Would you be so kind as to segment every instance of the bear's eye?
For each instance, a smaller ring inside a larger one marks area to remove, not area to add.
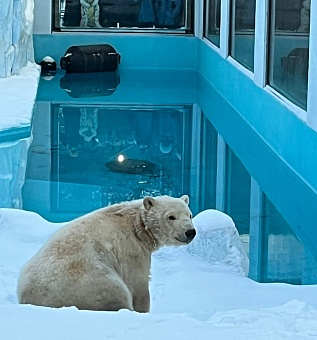
[[[169,215],[169,220],[176,220],[176,217],[172,215],[170,217]]]
[[[192,215],[190,214],[189,218],[192,219]]]

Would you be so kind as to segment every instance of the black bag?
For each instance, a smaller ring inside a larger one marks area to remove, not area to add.
[[[120,56],[112,46],[107,44],[103,44],[99,45],[93,45],[73,46],[67,49],[66,53],[60,60],[60,64],[61,68],[67,72],[72,73],[102,72],[107,71],[111,72],[116,70],[120,61]]]

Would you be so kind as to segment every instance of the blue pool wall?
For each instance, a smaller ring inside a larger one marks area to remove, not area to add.
[[[288,106],[270,92],[257,86],[252,79],[233,64],[219,55],[205,40],[190,36],[142,34],[64,34],[34,34],[35,60],[39,61],[46,55],[52,56],[57,62],[71,45],[110,43],[122,56],[121,71],[137,69],[136,79],[142,79],[142,70],[150,69],[198,71],[201,80],[192,88],[197,88],[197,94],[188,97],[189,101],[196,99],[199,106],[214,125],[231,149],[235,152],[251,175],[285,218],[304,245],[317,255],[317,249],[314,240],[317,235],[315,226],[317,218],[317,198],[316,194],[317,184],[317,158],[312,154],[317,148],[317,134],[291,111]],[[222,124],[225,118],[229,124]],[[120,95],[115,100],[120,101]],[[224,101],[219,101],[219,95]],[[251,134],[244,133],[244,129]],[[237,133],[237,128],[242,130]]]
[[[121,67],[131,69],[177,69],[182,70],[195,69],[197,61],[197,50],[198,40],[192,36],[163,35],[151,34],[124,34],[120,33],[116,34],[78,34],[64,33],[60,34],[34,34],[35,61],[39,62],[47,55],[51,56],[59,64],[60,59],[69,47],[75,45],[111,44],[122,57],[121,62]]]

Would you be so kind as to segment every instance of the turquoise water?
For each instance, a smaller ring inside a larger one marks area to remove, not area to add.
[[[64,72],[59,72],[52,80],[41,78],[33,122],[32,141],[28,153],[25,183],[22,192],[23,209],[37,212],[47,219],[55,222],[66,221],[103,206],[126,200],[141,198],[147,195],[166,195],[179,196],[186,193],[190,196],[190,207],[195,215],[207,208],[223,210],[232,217],[239,231],[250,257],[250,278],[265,282],[316,283],[317,267],[309,231],[314,222],[314,211],[312,207],[316,202],[316,197],[304,183],[300,183],[297,177],[227,102],[197,73],[189,71],[123,70],[119,74],[112,74],[87,76],[74,80],[66,78]],[[312,214],[301,214],[302,225],[294,223],[298,218],[294,203],[299,194],[301,199],[297,206]]]

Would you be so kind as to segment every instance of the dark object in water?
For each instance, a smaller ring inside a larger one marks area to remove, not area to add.
[[[84,98],[105,96],[109,96],[114,93],[117,87],[120,82],[119,72],[115,71],[113,72],[85,73],[65,73],[64,77],[60,78],[60,87],[65,90],[70,97],[75,98]]]
[[[60,60],[60,64],[61,68],[67,72],[72,73],[104,72],[112,72],[116,70],[120,62],[120,56],[112,46],[108,44],[101,44],[99,45],[91,45],[73,46],[67,49],[66,53]]]
[[[39,64],[41,67],[41,75],[44,76],[55,76],[56,72],[56,67],[57,69],[56,63],[54,59],[48,56],[46,56]]]
[[[110,171],[131,174],[151,174],[155,171],[156,165],[153,163],[148,161],[132,159],[126,159],[121,162],[117,161],[118,160],[107,162],[105,165]]]

